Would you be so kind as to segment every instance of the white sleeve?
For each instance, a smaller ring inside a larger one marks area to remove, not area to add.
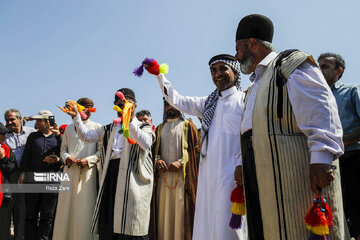
[[[92,142],[96,142],[102,140],[103,134],[104,132],[103,127],[101,127],[94,129],[88,129],[83,123],[81,119],[79,113],[74,119],[73,117],[73,122],[77,133],[80,139],[84,141]]]
[[[196,116],[201,118],[204,108],[205,102],[207,97],[192,97],[184,96],[180,95],[175,89],[174,90],[171,84],[166,78],[163,74],[160,74],[157,76],[159,85],[163,94],[165,98],[170,104],[171,105],[176,108],[180,111],[190,115]],[[164,89],[165,87],[167,94],[165,94]]]
[[[310,64],[305,62],[289,76],[287,83],[287,89],[297,123],[300,129],[307,137],[311,155],[311,164],[320,163],[331,164],[333,160],[343,154],[344,148],[342,138],[343,134],[341,124],[335,99],[319,68]]]
[[[68,134],[70,129],[68,128],[69,129],[65,129],[64,136],[63,134],[61,145],[60,151],[60,155],[64,162],[65,162],[67,158],[71,156],[68,152]]]
[[[149,149],[152,145],[153,141],[155,138],[155,136],[153,130],[152,131],[151,126],[146,126],[142,129],[140,129],[139,124],[139,122],[135,116],[132,121],[129,125],[129,130],[131,138],[133,138],[135,139],[137,144],[144,150]],[[147,129],[145,128],[147,128],[150,130],[146,131]]]

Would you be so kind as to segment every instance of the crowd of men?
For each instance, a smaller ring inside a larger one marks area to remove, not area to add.
[[[299,50],[287,50],[277,54],[272,44],[274,29],[272,21],[267,16],[252,14],[241,19],[236,32],[236,55],[220,54],[210,58],[209,65],[215,89],[209,96],[201,97],[184,96],[174,89],[170,81],[162,74],[156,75],[164,101],[163,123],[154,128],[149,110],[136,111],[137,105],[135,92],[127,87],[115,91],[114,104],[123,109],[125,102],[131,103],[131,119],[127,133],[136,143],[129,141],[120,125],[113,122],[104,126],[90,120],[93,101],[89,98],[81,98],[76,102],[86,108],[80,115],[76,104],[66,102],[65,107],[73,122],[61,133],[50,111],[44,110],[29,118],[36,120],[35,129],[24,126],[20,112],[14,108],[4,112],[6,126],[0,123],[0,185],[33,183],[33,172],[62,172],[70,174],[70,190],[58,193],[16,192],[0,191],[0,240],[11,239],[10,227],[14,225],[14,239],[86,240],[90,239],[111,240],[133,239],[180,240],[246,240],[309,239],[310,233],[304,225],[304,217],[315,196],[321,194],[326,198],[333,211],[333,224],[327,239],[340,240],[351,239],[360,240],[360,174],[360,85],[343,84],[339,80],[345,71],[345,62],[340,55],[332,53],[321,54],[316,62],[312,56]],[[245,192],[246,214],[241,229],[232,229],[229,225],[231,214],[230,193],[237,186],[243,186]],[[241,90],[240,73],[250,74],[251,86],[245,91]],[[186,119],[183,113],[201,118],[201,129],[197,129],[191,119]],[[119,110],[118,117],[123,117]]]

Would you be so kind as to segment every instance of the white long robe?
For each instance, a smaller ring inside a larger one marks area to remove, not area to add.
[[[97,182],[96,174],[97,168],[96,164],[98,160],[96,153],[99,147],[97,142],[84,142],[78,138],[73,123],[66,128],[63,138],[61,148],[61,157],[65,160],[70,156],[75,159],[86,158],[89,166],[81,169],[76,164],[72,164],[71,167],[64,167],[64,173],[69,173],[70,181],[70,191],[59,192],[57,210],[55,219],[53,240],[93,240],[98,239],[98,236],[90,233],[91,221],[96,200],[97,192],[96,188]],[[88,120],[83,122],[88,129],[94,129],[102,126],[98,123]]]
[[[215,112],[208,133],[208,144],[206,157],[200,159],[197,193],[193,235],[193,240],[218,240],[247,239],[247,229],[246,220],[243,224],[243,227],[239,230],[234,230],[229,227],[229,221],[231,217],[231,208],[232,204],[230,200],[231,191],[235,188],[234,177],[234,171],[241,155],[240,138],[240,125],[244,106],[243,102],[245,94],[233,87],[221,92],[218,100]],[[171,83],[161,73],[158,77],[158,82],[165,98],[173,106],[185,113],[196,116],[201,117],[203,113],[206,97],[189,97],[181,96],[171,85]],[[167,95],[164,94],[164,86],[167,90]]]
[[[161,173],[158,179],[156,190],[157,198],[157,205],[156,207],[158,219],[157,227],[158,235],[158,240],[164,240],[168,239],[177,240],[184,240],[184,206],[185,202],[184,195],[184,176],[181,168],[176,172],[167,171],[163,173],[169,187],[177,186],[176,188],[171,190],[167,188],[166,184]],[[168,167],[171,163],[182,159],[182,136],[184,121],[179,118],[175,119],[169,119],[164,124],[161,135],[160,159],[164,161]],[[176,179],[178,180],[176,185]]]

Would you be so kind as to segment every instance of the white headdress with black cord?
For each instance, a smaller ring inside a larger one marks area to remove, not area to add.
[[[216,108],[216,104],[219,97],[219,92],[216,88],[208,97],[205,102],[205,107],[202,115],[201,136],[202,141],[201,146],[201,156],[204,158],[206,154],[208,142],[208,131]],[[210,68],[214,64],[218,62],[223,62],[230,66],[234,70],[235,74],[235,85],[237,90],[241,91],[240,82],[241,78],[240,77],[240,68],[239,63],[235,60],[233,56],[226,54],[220,54],[210,59],[209,64]]]

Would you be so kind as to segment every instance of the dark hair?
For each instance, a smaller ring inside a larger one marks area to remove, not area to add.
[[[146,116],[151,117],[151,115],[149,111],[147,110],[140,110],[142,111],[138,111],[136,114],[136,117],[148,115]]]
[[[340,66],[343,70],[344,73],[345,69],[345,62],[341,55],[329,52],[321,54],[318,58],[318,61],[325,58],[334,58],[335,60],[335,68],[338,69],[339,69]],[[341,78],[343,73],[340,74],[339,79]]]

